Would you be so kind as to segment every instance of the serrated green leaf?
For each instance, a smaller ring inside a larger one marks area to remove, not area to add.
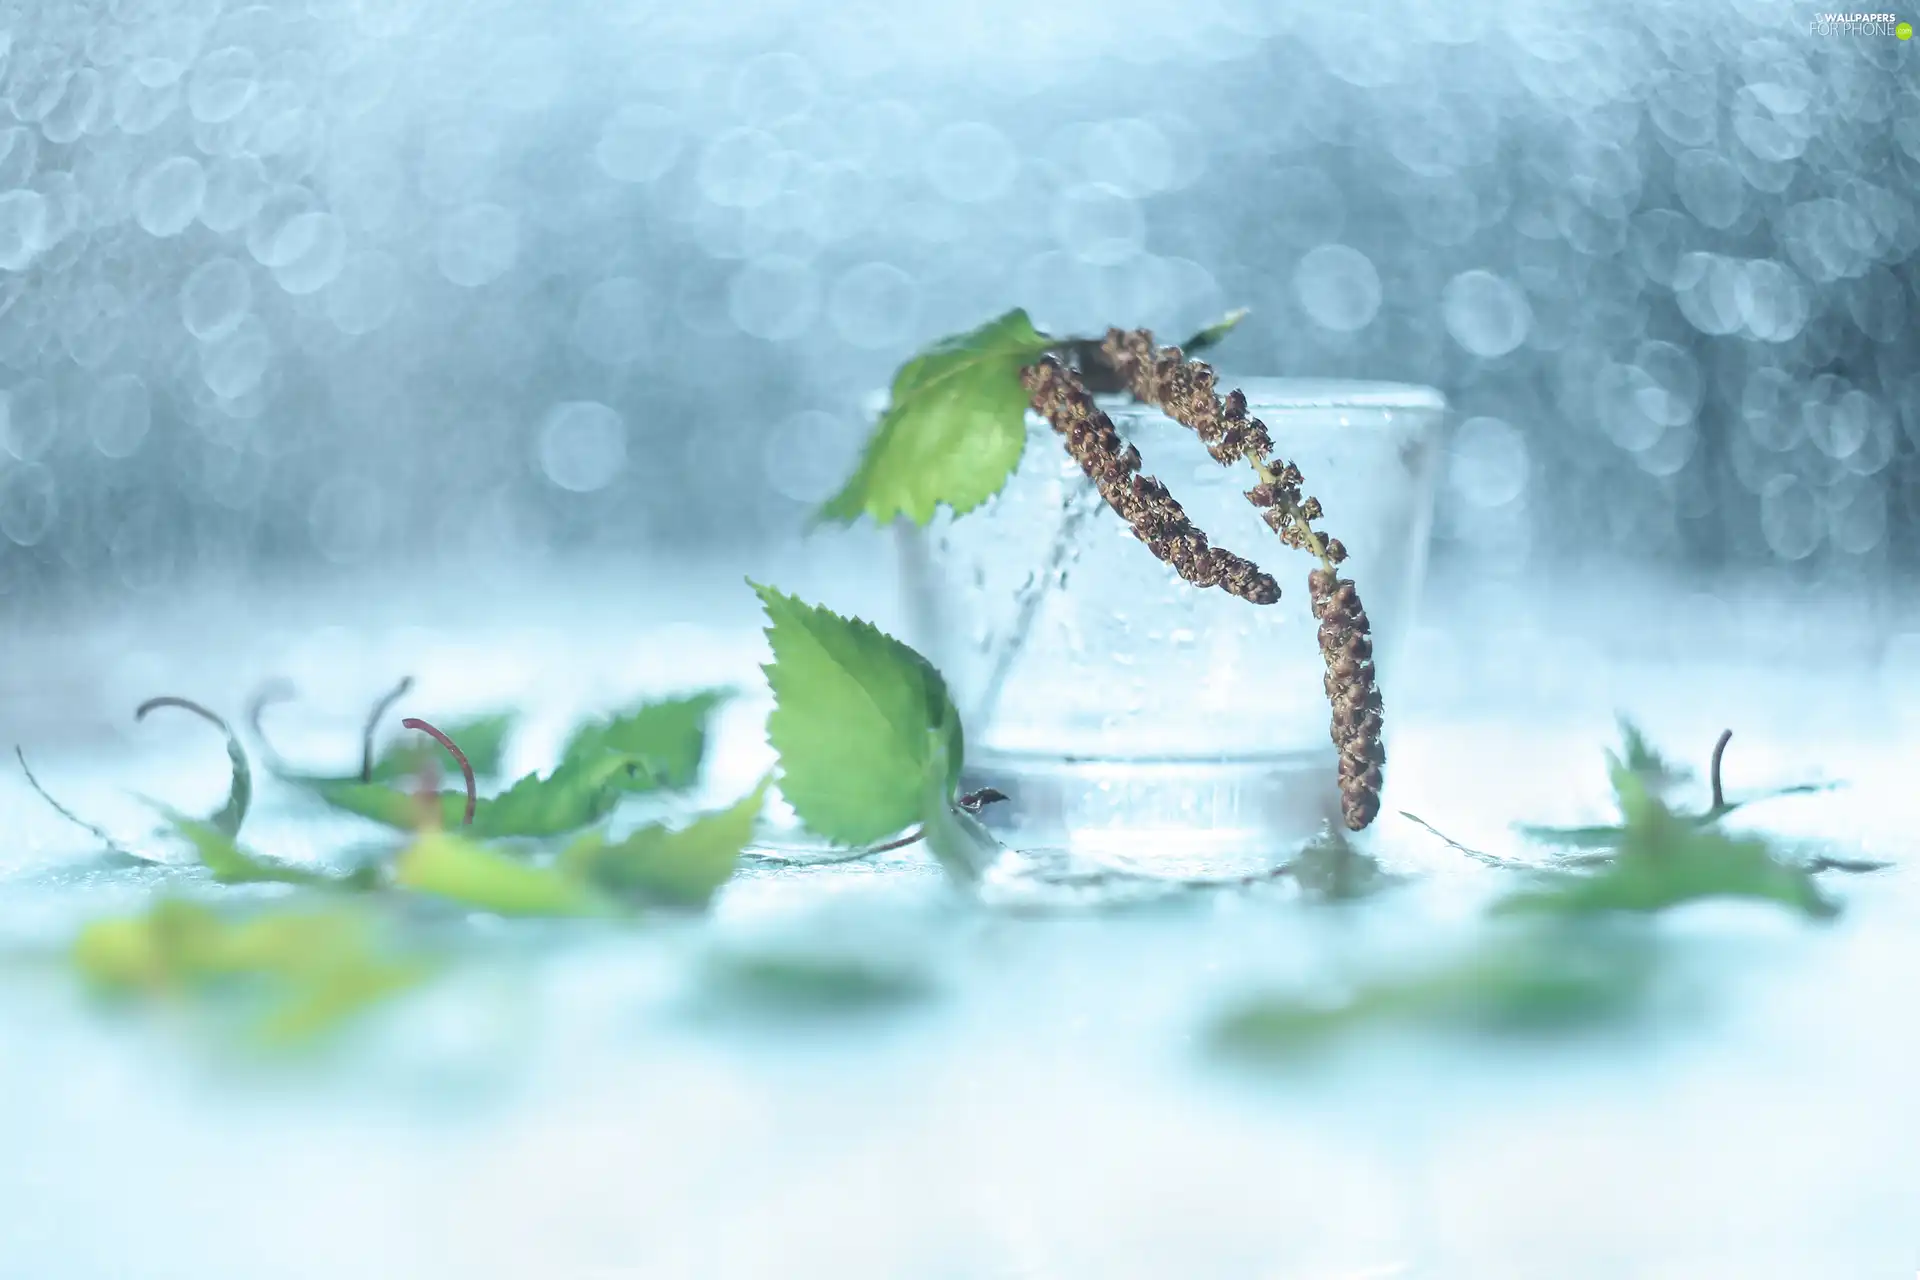
[[[1250,313],[1250,308],[1241,307],[1229,312],[1219,320],[1197,332],[1180,345],[1184,354],[1190,357],[1217,345],[1241,323]]]
[[[439,827],[457,829],[477,838],[548,837],[570,834],[609,816],[646,768],[641,761],[610,753],[584,756],[563,763],[546,776],[528,773],[499,795],[478,800],[472,824],[464,825],[465,791],[440,791]],[[420,825],[420,803],[413,793],[378,784],[326,781],[311,786],[312,793],[331,806],[398,830],[410,830]]]
[[[959,777],[964,748],[960,721],[938,672],[914,650],[859,619],[847,619],[764,586],[752,584],[765,606],[774,661],[764,667],[777,704],[768,721],[768,736],[781,761],[781,792],[807,828],[830,841],[848,846],[874,842],[920,821],[930,764],[929,731],[936,731],[946,747],[947,766],[940,781],[950,798]]]
[[[1055,341],[1034,329],[1025,311],[1016,309],[970,332],[948,337],[908,361],[894,377],[889,405],[870,438],[856,473],[817,513],[820,520],[851,524],[865,514],[884,525],[901,513],[924,526],[942,503],[959,516],[998,493],[1019,463],[1026,439],[1025,415],[1030,397],[1020,383],[1020,370],[1043,354]]]
[[[420,799],[414,793],[378,783],[362,783],[356,780],[313,778],[307,787],[313,795],[331,807],[398,830],[411,830],[421,823]],[[465,792],[441,791],[438,796],[441,812],[439,826],[459,826],[464,815]]]
[[[572,916],[608,914],[609,904],[587,886],[556,868],[536,866],[449,832],[423,832],[397,856],[394,866],[394,880],[403,887],[495,914],[521,916]]]
[[[1514,893],[1495,905],[1496,914],[1536,913],[1652,912],[1706,898],[1725,897],[1773,901],[1817,918],[1834,915],[1838,909],[1822,895],[1808,870],[1779,861],[1765,841],[1754,837],[1731,837],[1707,827],[1697,815],[1673,814],[1639,774],[1617,761],[1613,769],[1613,785],[1624,816],[1617,854],[1594,873],[1554,877],[1541,887]]]
[[[643,769],[633,775],[632,790],[683,789],[696,784],[705,753],[711,713],[732,695],[732,690],[710,689],[687,695],[647,702],[627,711],[577,728],[562,750],[562,762],[588,762],[610,753],[641,762]]]
[[[562,852],[559,865],[566,873],[614,895],[684,907],[704,907],[736,871],[740,854],[750,841],[772,780],[765,778],[745,798],[726,809],[701,816],[677,830],[654,824],[638,829],[619,842],[609,843],[600,832],[589,832]]]
[[[592,757],[582,757],[564,761],[545,777],[529,773],[500,795],[480,802],[468,833],[477,837],[547,837],[567,834],[598,822],[612,812],[625,794],[634,789],[634,780],[645,772],[644,762],[612,753]]]

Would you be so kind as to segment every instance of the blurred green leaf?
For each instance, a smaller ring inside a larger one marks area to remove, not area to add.
[[[1542,887],[1514,893],[1495,905],[1495,913],[1552,912],[1574,914],[1609,911],[1656,911],[1704,898],[1725,897],[1773,901],[1819,919],[1837,914],[1837,907],[1823,896],[1807,870],[1781,862],[1763,839],[1731,836],[1705,828],[1695,815],[1676,815],[1649,788],[1643,777],[1616,760],[1612,770],[1613,786],[1625,819],[1616,855],[1593,873],[1557,875]]]
[[[731,690],[713,689],[672,698],[646,702],[616,715],[581,726],[571,736],[562,751],[562,762],[589,763],[610,754],[638,761],[643,767],[633,775],[635,790],[688,788],[697,783],[707,744],[708,725],[713,711],[733,695]]]
[[[405,888],[494,914],[517,916],[594,916],[611,914],[612,904],[577,879],[556,868],[536,866],[455,834],[427,830],[416,837],[396,858],[393,870],[395,882]]]
[[[765,607],[774,660],[764,668],[777,703],[768,720],[768,735],[781,760],[781,792],[810,831],[844,846],[872,843],[921,821],[931,742],[944,742],[946,766],[938,781],[950,798],[957,783],[964,751],[960,721],[938,672],[917,652],[859,619],[848,619],[753,583]]]
[[[1197,332],[1180,345],[1184,354],[1190,357],[1217,345],[1241,323],[1250,313],[1250,308],[1241,307],[1229,312],[1219,320]]]
[[[726,809],[701,816],[677,830],[658,825],[644,826],[617,843],[609,843],[601,832],[589,832],[570,845],[560,856],[560,867],[570,875],[622,898],[634,898],[676,906],[703,908],[736,871],[741,853],[751,839],[772,780],[764,778],[745,798]]]
[[[1619,763],[1642,780],[1649,790],[1656,794],[1663,794],[1673,786],[1690,779],[1692,772],[1669,761],[1656,751],[1637,725],[1622,715],[1618,720],[1623,746],[1619,756],[1610,756],[1610,761]]]
[[[528,773],[499,795],[479,800],[471,826],[463,826],[466,799],[464,791],[443,790],[438,795],[441,827],[461,829],[477,838],[562,836],[590,826],[609,815],[634,787],[633,779],[645,769],[644,762],[615,754],[585,755],[563,762],[546,776]],[[420,803],[414,793],[378,784],[330,781],[313,785],[312,793],[333,807],[398,830],[411,830],[420,824]]]
[[[188,818],[162,806],[156,806],[173,832],[193,847],[202,863],[217,882],[225,884],[256,883],[282,883],[306,887],[371,887],[371,882],[359,875],[336,877],[287,864],[264,859],[244,849],[231,837],[209,822]]]
[[[801,1016],[881,1010],[916,1002],[932,994],[935,986],[923,971],[905,963],[880,957],[787,946],[779,949],[723,950],[711,954],[704,965],[703,996],[711,1002],[772,1014]]]
[[[298,1043],[322,1034],[381,999],[415,985],[432,971],[424,961],[396,956],[378,943],[372,916],[343,906],[324,910],[282,910],[228,918],[204,905],[164,897],[143,914],[99,920],[84,927],[73,942],[72,960],[83,977],[103,992],[189,999],[236,1014],[254,1037],[274,1045]]]
[[[1053,346],[1053,339],[1035,330],[1024,310],[1015,309],[967,333],[947,337],[911,359],[895,374],[888,406],[868,442],[855,475],[817,513],[818,520],[851,524],[865,514],[882,526],[901,514],[924,526],[942,503],[960,516],[999,492],[1020,461],[1026,438],[1025,416],[1029,399],[1019,372]]]
[[[1591,936],[1552,929],[1488,942],[1424,971],[1373,979],[1320,999],[1309,993],[1269,993],[1248,998],[1228,1008],[1211,1026],[1209,1040],[1216,1050],[1232,1056],[1285,1056],[1322,1047],[1343,1034],[1375,1026],[1412,1026],[1497,1034],[1537,1034],[1571,1030],[1629,1015],[1641,1006],[1658,976],[1658,954],[1646,940],[1621,936]]]

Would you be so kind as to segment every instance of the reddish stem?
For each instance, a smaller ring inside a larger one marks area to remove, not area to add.
[[[454,759],[462,771],[466,792],[466,803],[463,825],[472,825],[477,805],[477,793],[475,773],[466,755],[452,739],[438,728],[419,718],[409,717],[402,720],[403,727],[420,731],[435,739]]]

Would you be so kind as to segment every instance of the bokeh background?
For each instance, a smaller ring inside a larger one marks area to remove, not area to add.
[[[186,579],[388,564],[411,555],[562,556],[582,549],[692,551],[788,541],[856,456],[864,400],[918,344],[1021,304],[1054,333],[1145,324],[1173,339],[1238,304],[1254,312],[1218,360],[1229,371],[1404,379],[1440,386],[1457,408],[1435,557],[1486,582],[1597,562],[1886,586],[1920,554],[1920,345],[1915,336],[1920,110],[1912,41],[1813,29],[1814,8],[1761,2],[1266,2],[739,0],[708,6],[615,0],[12,0],[0,5],[0,586],[22,603],[51,590],[134,604]]]

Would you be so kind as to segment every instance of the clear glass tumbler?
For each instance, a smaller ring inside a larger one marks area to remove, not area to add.
[[[967,743],[967,787],[994,786],[1012,798],[982,813],[1009,843],[1179,871],[1273,864],[1324,830],[1337,777],[1321,658],[1305,580],[1317,562],[1280,542],[1243,495],[1255,480],[1248,466],[1220,467],[1190,430],[1125,396],[1100,398],[1119,432],[1215,544],[1253,560],[1279,580],[1283,599],[1265,607],[1181,580],[1108,508],[1044,419],[1029,413],[1027,450],[1003,492],[957,520],[944,510],[926,529],[901,524],[901,563],[911,642],[939,667],[961,712]],[[1376,667],[1386,712],[1389,777],[1398,661],[1423,576],[1446,402],[1430,388],[1378,383],[1222,377],[1221,388],[1238,387],[1325,509],[1320,525],[1350,551],[1341,572],[1354,580],[1373,626]]]

